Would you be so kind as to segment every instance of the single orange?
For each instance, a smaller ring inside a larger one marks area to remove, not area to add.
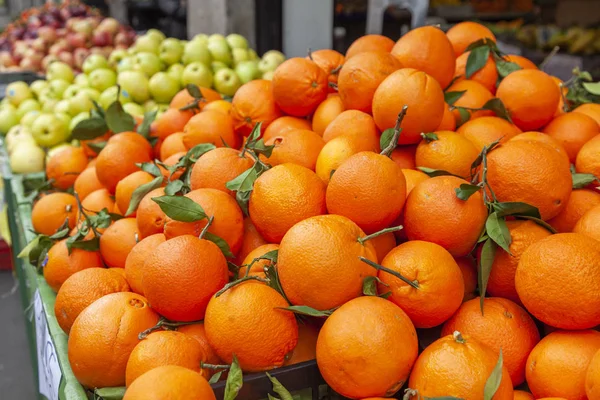
[[[599,104],[591,103],[587,103],[579,106],[574,109],[573,112],[582,113],[592,118],[600,125],[600,106]]]
[[[114,222],[112,225],[105,230],[100,239],[100,252],[105,263],[110,267],[124,268],[127,256],[140,239],[140,235],[135,218],[124,218]]]
[[[457,107],[463,107],[475,109],[481,108],[490,100],[494,97],[492,93],[481,84],[473,80],[462,80],[453,84],[448,88],[448,92],[458,92],[465,91],[462,95],[453,105]],[[468,110],[471,120],[486,116],[494,116],[493,112],[489,110],[472,111]],[[458,126],[461,121],[461,116],[458,110],[456,108],[453,112]]]
[[[183,367],[172,365],[158,367],[152,369],[136,379],[126,391],[123,400],[162,400],[168,398],[190,398],[208,400],[215,400],[216,398],[210,384],[198,373]]]
[[[289,130],[296,129],[311,129],[311,123],[308,119],[295,117],[291,116],[283,116],[276,119],[268,126],[264,132],[263,136],[263,140],[267,140],[273,137],[283,133]]]
[[[183,89],[175,95],[171,101],[169,107],[179,109],[191,104],[195,99],[188,93],[187,89]],[[202,110],[204,106],[211,102],[215,101],[222,100],[222,96],[217,92],[209,88],[203,87],[199,87],[203,99],[199,103],[199,108]]]
[[[242,263],[238,272],[238,276],[241,277],[245,276],[248,266],[250,266],[250,272],[248,272],[248,275],[253,275],[263,277],[265,277],[265,268],[275,265],[270,261],[265,259],[257,260],[259,258],[272,251],[279,249],[279,245],[275,244],[266,244],[261,246],[260,246],[250,252],[245,258]]]
[[[160,157],[161,161],[163,161],[172,155],[179,152],[183,152],[187,150],[183,142],[183,132],[177,132],[172,134],[165,138],[160,147]]]
[[[328,80],[330,84],[337,84],[339,71],[344,63],[345,59],[344,55],[332,49],[321,49],[319,50],[313,51],[307,57],[316,63],[321,68],[325,71],[328,76]],[[329,92],[335,92],[335,88],[330,85]]]
[[[169,108],[157,118],[153,125],[153,129],[152,134],[160,139],[165,139],[174,133],[183,131],[185,126],[194,115],[193,111],[189,110],[182,111],[176,108]]]
[[[110,193],[114,193],[117,185],[119,181],[134,172],[140,170],[136,164],[152,161],[149,155],[146,151],[140,151],[140,148],[132,141],[124,141],[107,144],[98,155],[96,166],[96,172],[98,180],[107,188]]]
[[[210,143],[218,147],[225,147],[238,148],[241,142],[240,138],[234,131],[234,121],[231,116],[215,111],[207,110],[193,116],[185,126],[183,130],[183,136],[182,140],[187,150],[201,143]]]
[[[56,292],[58,292],[66,280],[74,274],[82,270],[90,268],[100,268],[104,266],[101,258],[99,252],[95,251],[88,251],[76,248],[72,248],[70,252],[67,247],[66,238],[54,244],[48,252],[46,261],[43,270],[44,277],[49,286]]]
[[[78,211],[76,198],[71,194],[59,192],[55,192],[46,195],[40,198],[33,206],[31,213],[31,220],[33,228],[37,233],[43,234],[48,236],[52,235],[67,222],[67,226],[71,229],[76,225]]]
[[[122,179],[117,185],[115,193],[115,203],[122,215],[135,217],[135,209],[129,214],[125,215],[128,210],[131,200],[134,191],[140,186],[150,182],[154,179],[154,176],[144,171],[136,171]]]
[[[262,122],[261,128],[262,132],[276,119],[282,116],[282,112],[275,103],[272,91],[272,85],[270,81],[262,79],[257,80],[253,80],[241,86],[236,92],[233,98],[232,103],[231,116],[233,120],[235,130],[238,135],[247,136],[250,134],[256,124]]]
[[[323,139],[327,142],[337,137],[345,135],[358,135],[371,137],[373,140],[377,140],[379,136],[378,130],[372,117],[368,114],[364,112],[356,110],[346,110],[341,113],[328,125],[323,134]]]
[[[322,136],[329,124],[340,114],[344,111],[344,106],[340,96],[338,95],[331,95],[318,106],[313,115],[312,122],[312,130],[319,135]]]
[[[587,211],[600,204],[600,193],[587,189],[575,189],[571,194],[564,209],[557,215],[547,222],[560,233],[572,232],[575,226],[579,220]]]
[[[592,208],[585,213],[583,215],[578,221],[573,229],[573,232],[583,234],[600,241],[600,205]]]
[[[253,250],[259,247],[268,243],[258,232],[249,217],[245,217],[243,223],[243,235],[242,244],[240,250],[237,255],[235,262],[236,266],[242,264],[248,254]]]
[[[379,152],[380,143],[374,136],[348,135],[342,135],[326,143],[323,147],[317,159],[315,171],[317,175],[323,182],[328,183],[333,172],[347,159],[353,155],[364,151]]]
[[[597,156],[600,152],[600,135],[596,135],[596,136],[583,145],[577,156],[575,164],[577,172],[593,174],[597,177],[600,177],[600,157]]]
[[[563,147],[566,151],[569,157],[571,163],[575,163],[577,155],[582,147],[591,139],[600,133],[600,127],[596,121],[587,115],[580,113],[568,113],[559,116],[552,120],[549,124],[544,127],[543,132],[557,140]]]
[[[348,49],[345,55],[346,59],[349,59],[360,53],[367,52],[378,51],[385,52],[389,53],[392,49],[395,44],[393,40],[385,36],[376,34],[369,34],[360,37],[353,42]]]
[[[468,77],[466,74],[466,66],[470,52],[466,52],[456,58],[455,76],[456,82],[461,80],[468,79],[479,83],[487,89],[492,94],[496,92],[496,87],[498,79],[498,73],[496,67],[496,63],[494,60],[492,55],[489,56],[488,60],[483,67]],[[448,91],[452,91],[449,88]]]
[[[190,177],[190,185],[192,190],[203,188],[211,188],[220,190],[235,197],[235,192],[227,189],[226,184],[240,175],[253,166],[254,162],[248,153],[242,154],[239,150],[223,147],[208,151],[202,155],[194,165]]]
[[[95,166],[90,168],[87,168],[83,171],[79,175],[75,181],[73,186],[74,192],[78,194],[79,198],[83,201],[88,195],[94,191],[105,188],[97,178]]]
[[[164,234],[158,233],[146,237],[137,243],[131,250],[126,259],[124,270],[127,281],[133,292],[144,295],[143,287],[142,283],[146,260],[148,260],[155,249],[166,240]]]
[[[466,138],[462,135],[449,131],[434,132],[436,139],[431,140],[426,138],[421,141],[417,148],[415,156],[415,162],[417,166],[424,167],[436,170],[443,170],[469,180],[471,173],[471,166],[473,162],[478,157],[479,153],[475,146]]]
[[[47,161],[45,170],[47,179],[52,181],[52,186],[59,189],[65,190],[72,187],[80,173],[84,171],[88,163],[88,158],[83,148],[79,147],[69,146],[53,155]]]
[[[457,24],[450,28],[446,34],[453,47],[456,57],[458,57],[465,52],[468,46],[477,41],[486,38],[495,42],[496,40],[495,36],[490,29],[480,23],[469,21],[465,21]]]
[[[416,153],[417,145],[402,145],[404,146],[399,146],[394,149],[391,155],[391,159],[403,169],[414,169],[416,166]]]
[[[205,355],[205,362],[211,364],[222,364],[222,361],[212,348],[208,342],[206,335],[205,327],[203,322],[198,323],[190,324],[178,327],[178,331],[187,335],[195,339],[201,346]]]
[[[488,146],[497,140],[503,143],[509,140],[516,135],[522,132],[520,129],[506,120],[495,116],[488,117],[483,117],[468,121],[457,129],[457,133],[464,136],[472,142],[480,153],[484,146]]]
[[[314,171],[319,153],[325,144],[323,138],[311,130],[306,130],[294,129],[272,137],[264,143],[268,146],[275,146],[270,157],[260,156],[261,160],[272,166],[279,165],[285,163],[291,163],[303,166]]]
[[[165,195],[164,188],[158,188],[151,191],[143,197],[138,206],[136,214],[136,220],[141,239],[151,235],[163,232],[166,216],[157,203],[152,200],[152,198]]]

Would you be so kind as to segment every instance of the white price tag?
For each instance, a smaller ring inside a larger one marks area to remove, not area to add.
[[[50,400],[59,400],[59,389],[62,373],[58,362],[57,353],[49,331],[42,300],[38,289],[35,294],[34,305],[36,334],[38,369],[39,387],[39,392]]]

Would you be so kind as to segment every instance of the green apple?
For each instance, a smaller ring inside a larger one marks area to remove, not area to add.
[[[52,92],[52,96],[58,99],[62,98],[64,93],[66,90],[71,84],[70,82],[60,79],[54,79],[50,81],[49,86],[50,91]]]
[[[181,64],[177,63],[172,65],[167,69],[167,74],[179,82],[181,82],[181,77],[183,73],[185,67]]]
[[[76,95],[83,87],[76,85],[70,85],[63,93],[62,98],[67,100],[70,99]]]
[[[214,41],[226,41],[226,37],[224,35],[216,33],[214,33],[207,37],[207,41],[209,42]]]
[[[90,114],[87,112],[82,112],[73,117],[69,125],[69,132],[72,132],[79,122],[90,118]]]
[[[210,65],[212,60],[212,56],[209,50],[207,41],[197,40],[199,39],[193,39],[186,44],[183,51],[182,60],[185,65],[189,64],[192,62],[200,62],[206,65]]]
[[[12,104],[7,98],[5,98],[0,101],[0,109],[8,109],[16,112],[17,108],[17,107]]]
[[[20,125],[26,127],[26,128],[30,128],[37,117],[41,115],[41,111],[39,110],[33,110],[26,113],[25,113],[20,122]]]
[[[222,62],[227,65],[231,65],[233,60],[232,59],[231,49],[225,40],[219,41],[221,40],[216,40],[210,41],[209,39],[208,49],[214,61],[218,61]]]
[[[270,72],[268,71],[273,71],[281,64],[278,64],[276,59],[272,58],[262,58],[262,59],[258,61],[258,69],[263,73]]]
[[[100,95],[100,93],[98,90],[91,88],[81,88],[80,92],[77,94],[82,93],[88,95],[86,96],[92,100],[97,101]]]
[[[47,80],[37,80],[33,82],[32,82],[29,87],[32,92],[37,96],[38,96],[40,92],[44,89],[48,87],[49,84]]]
[[[149,83],[149,90],[151,95],[154,100],[160,103],[166,103],[170,102],[175,95],[179,92],[180,88],[180,82],[174,79],[169,75],[165,72],[158,72],[150,78]]]
[[[200,41],[206,45],[208,44],[208,35],[204,34],[196,34],[192,39],[192,40],[196,40]]]
[[[42,91],[38,97],[38,101],[42,106],[42,108],[44,104],[52,101],[57,100],[52,91],[49,87]]]
[[[56,117],[60,119],[64,122],[67,127],[69,126],[71,121],[71,117],[68,113],[62,112],[56,112],[56,108],[54,112],[56,116]]]
[[[257,61],[243,61],[236,65],[235,70],[236,73],[240,79],[242,83],[246,83],[250,81],[258,78],[261,74],[259,70],[257,65]]]
[[[57,104],[59,101],[58,99],[52,98],[53,99],[46,100],[42,105],[42,110],[41,108],[42,113],[50,113],[54,112],[54,109]]]
[[[241,80],[237,75],[234,70],[228,68],[224,68],[217,71],[214,77],[214,86],[217,91],[225,95],[229,96],[233,96],[237,90],[242,84]]]
[[[263,55],[262,59],[273,59],[277,65],[283,63],[286,59],[285,55],[281,52],[276,50],[269,50]]]
[[[171,65],[176,63],[180,61],[184,50],[184,47],[178,39],[172,38],[168,38],[163,41],[160,45],[159,50],[159,59],[167,65]]]
[[[90,85],[88,76],[82,73],[80,74],[79,74],[75,77],[74,84],[81,87],[89,87]]]
[[[128,71],[133,70],[134,64],[134,57],[132,56],[127,56],[120,61],[117,66],[117,72],[120,73],[126,71]]]
[[[68,64],[59,61],[55,61],[48,66],[46,70],[46,79],[50,81],[52,80],[59,79],[66,81],[70,83],[73,82],[75,75],[73,69]]]
[[[255,50],[253,49],[248,49],[248,53],[250,58],[250,60],[259,60],[260,58],[257,54]]]
[[[198,86],[210,88],[213,82],[213,75],[210,70],[205,64],[198,62],[193,62],[186,66],[182,74],[181,81],[182,86],[184,87],[188,84],[193,84]]]
[[[69,100],[61,100],[57,102],[54,108],[54,112],[59,113],[70,113],[70,104]]]
[[[145,74],[139,71],[126,71],[119,73],[117,81],[120,86],[124,96],[131,98],[135,102],[140,104],[148,100],[150,96],[148,86],[149,84],[148,79]]]
[[[19,120],[16,113],[6,108],[1,110],[0,111],[0,133],[3,135],[7,134],[10,129],[15,126],[19,124]]]
[[[40,172],[44,170],[45,153],[43,149],[36,144],[29,141],[26,141],[14,147],[9,160],[11,168],[13,173],[23,174],[28,173]]]
[[[88,75],[94,70],[102,68],[109,68],[108,60],[104,56],[100,54],[90,54],[83,63],[82,68],[83,72]]]
[[[139,52],[134,58],[134,70],[140,71],[144,73],[148,77],[152,76],[163,69],[163,65],[159,58],[156,54],[147,52]]]
[[[226,38],[226,40],[229,46],[233,49],[239,48],[240,49],[248,49],[248,42],[244,36],[237,34],[229,34]]]
[[[82,112],[87,112],[91,111],[94,106],[92,100],[92,98],[82,91],[80,92],[69,100],[70,106],[69,110],[69,114],[76,115]]]
[[[23,100],[33,98],[33,93],[25,82],[21,81],[17,81],[9,84],[6,86],[5,97],[9,100],[11,104],[17,107]]]
[[[24,99],[19,106],[16,111],[18,120],[22,120],[21,119],[27,112],[41,109],[41,106],[36,99]]]
[[[211,64],[211,68],[213,73],[215,73],[220,70],[228,68],[229,67],[225,64],[221,62],[217,61],[213,61]]]
[[[100,106],[105,110],[114,102],[115,102],[117,98],[118,86],[113,86],[104,90],[100,95],[97,101]],[[132,101],[128,94],[127,97],[122,89],[119,96],[119,100],[121,104],[124,104]]]
[[[150,99],[143,104],[143,107],[146,112],[150,111],[157,110],[158,106],[158,102],[157,104],[155,100]]]
[[[127,57],[128,57],[127,51],[124,49],[114,49],[109,56],[108,61],[111,67],[114,68],[118,65],[120,61]]]
[[[101,92],[112,86],[116,85],[117,80],[117,76],[115,72],[111,69],[105,68],[101,68],[95,70],[90,73],[89,77],[89,81],[90,87]]]
[[[52,114],[42,114],[35,119],[31,128],[31,132],[37,143],[43,147],[51,147],[65,141],[69,136],[68,124],[67,126],[63,120]]]
[[[233,64],[236,65],[241,62],[250,60],[250,55],[247,49],[235,48],[233,49],[232,50],[232,54]]]
[[[159,51],[160,41],[150,35],[146,34],[146,35],[139,36],[136,40],[134,45],[131,49],[135,52],[149,52],[157,55]]]
[[[267,80],[272,80],[274,75],[274,71],[268,71],[262,74],[262,79]]]
[[[140,106],[139,104],[133,103],[128,103],[123,105],[124,110],[129,114],[135,117],[143,117],[145,112],[145,111],[144,107]]]
[[[156,41],[161,42],[166,39],[166,35],[159,30],[155,29],[149,29],[146,33],[146,35],[150,37],[155,39]]]

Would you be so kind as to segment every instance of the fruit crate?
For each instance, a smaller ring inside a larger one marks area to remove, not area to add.
[[[31,223],[32,198],[29,192],[44,178],[43,173],[27,175],[15,175],[9,180],[10,192],[7,198],[9,214],[9,224],[13,240],[13,260],[18,278],[24,312],[27,318],[26,322],[33,368],[38,388],[47,396],[39,395],[39,399],[64,400],[85,400],[90,399],[121,400],[125,388],[109,388],[99,389],[94,393],[87,391],[78,383],[69,365],[67,349],[68,337],[59,326],[54,313],[55,294],[45,281],[44,277],[27,260],[16,258],[22,249],[36,236]],[[269,372],[275,377],[293,394],[295,400],[318,400],[320,392],[327,388],[314,360],[277,369]],[[267,399],[272,390],[272,384],[264,372],[244,376],[244,383],[239,393],[238,399],[251,400]],[[212,385],[218,400],[224,397],[225,382],[219,382]]]

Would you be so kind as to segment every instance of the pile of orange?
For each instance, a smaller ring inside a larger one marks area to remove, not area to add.
[[[467,46],[483,37],[495,42],[494,34],[479,24],[463,22],[446,33],[435,27],[416,28],[395,42],[373,34],[357,39],[346,55],[324,49],[304,58],[290,58],[276,69],[272,81],[256,80],[241,87],[230,104],[205,87],[197,110],[179,110],[194,99],[183,90],[152,126],[150,141],[136,132],[113,133],[95,159],[77,147],[62,151],[48,161],[47,175],[54,180],[54,192],[42,196],[33,207],[33,226],[39,234],[52,235],[67,226],[75,236],[85,220],[105,210],[113,214],[113,221],[85,234],[99,237],[99,248],[68,248],[66,238],[56,242],[49,252],[42,273],[57,294],[55,315],[69,337],[68,356],[75,376],[86,388],[127,386],[126,399],[214,399],[207,380],[226,364],[236,363],[248,374],[315,359],[327,385],[344,397],[359,399],[399,396],[416,399],[450,396],[463,399],[600,399],[600,193],[593,175],[600,176],[600,104],[588,104],[567,112],[556,80],[525,59],[507,55],[517,70],[500,79],[494,56],[466,80]],[[509,117],[482,107],[490,100],[502,102]],[[177,201],[179,214],[164,209],[158,198]],[[137,200],[140,190],[158,178],[158,183]],[[148,167],[156,158],[161,176]],[[463,94],[448,104],[450,92]],[[211,143],[198,157],[190,154]]]

